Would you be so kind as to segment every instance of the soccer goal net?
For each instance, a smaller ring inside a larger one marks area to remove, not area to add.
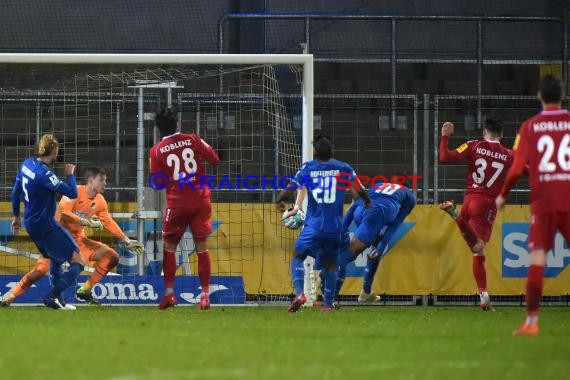
[[[60,140],[60,158],[54,166],[56,174],[63,178],[63,163],[76,163],[78,183],[85,184],[83,173],[88,166],[100,166],[107,172],[107,187],[104,194],[111,214],[129,237],[145,241],[145,255],[137,256],[125,250],[110,233],[86,230],[88,237],[106,244],[120,253],[120,263],[92,292],[102,304],[157,304],[163,292],[161,218],[165,203],[163,194],[149,175],[149,148],[160,139],[154,124],[154,113],[161,107],[170,107],[178,112],[181,133],[196,133],[217,150],[223,161],[216,168],[206,164],[207,175],[211,176],[213,233],[207,241],[212,259],[211,300],[213,304],[242,304],[248,301],[264,302],[285,301],[291,292],[290,263],[294,240],[299,233],[284,228],[273,204],[276,194],[299,168],[303,159],[311,159],[313,88],[311,55],[126,55],[0,54],[3,75],[0,79],[1,212],[0,225],[0,292],[2,296],[15,286],[20,277],[35,266],[39,253],[24,229],[15,237],[11,231],[11,191],[19,163],[33,155],[35,142],[45,133],[52,133]],[[180,304],[197,304],[200,291],[192,235],[188,230],[178,248],[176,290]],[[50,285],[47,275],[17,300],[14,304],[39,303]],[[66,299],[73,302],[73,289],[67,289]],[[88,267],[79,281],[84,281],[93,269]]]

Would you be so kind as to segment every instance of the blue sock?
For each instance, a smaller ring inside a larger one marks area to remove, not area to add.
[[[350,251],[346,248],[339,253],[338,257],[337,276],[338,276],[335,289],[335,300],[337,300],[341,289],[345,280],[346,274],[346,266],[355,259]]]
[[[324,269],[320,269],[322,270],[319,270],[320,284],[320,288],[322,296],[324,293],[325,273]]]
[[[340,266],[345,266],[349,263],[353,261],[354,261],[355,258],[353,258],[352,254],[348,249],[344,249],[344,250],[340,252],[338,256],[338,260],[337,265]]]
[[[323,295],[324,303],[325,307],[331,307],[334,300],[335,289],[337,281],[337,271],[328,272],[328,270],[325,274],[324,288]]]
[[[344,283],[346,275],[346,266],[344,265],[339,265],[337,268],[337,277],[335,289],[335,295],[334,300],[338,300],[338,297],[341,289]]]
[[[370,293],[372,284],[380,262],[379,258],[373,259],[368,258],[366,267],[364,272],[363,279],[363,289],[366,293]]]
[[[66,271],[61,275],[59,280],[53,285],[51,292],[52,296],[59,297],[63,291],[71,285],[74,284],[77,278],[84,268],[84,266],[80,264],[76,263],[72,263],[69,267],[67,271]]]
[[[50,278],[51,286],[53,287],[59,280],[61,276],[62,272],[61,263],[57,263],[53,260],[51,260],[50,267]]]
[[[296,296],[298,296],[304,292],[304,266],[303,259],[297,256],[292,259],[291,266],[291,274],[293,285],[295,289]]]

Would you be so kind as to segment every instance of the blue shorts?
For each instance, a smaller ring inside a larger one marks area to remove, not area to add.
[[[385,220],[383,211],[377,207],[373,207],[366,209],[363,207],[357,207],[354,214],[354,223],[358,226],[354,234],[357,239],[366,244],[372,244],[384,226]]]
[[[48,230],[43,232],[41,236],[36,236],[29,234],[43,257],[51,259],[57,263],[70,262],[74,252],[79,252],[79,248],[67,230],[66,230],[59,224],[54,226],[50,226]]]
[[[305,226],[295,243],[294,248],[298,253],[316,258],[318,254],[324,258],[328,258],[334,260],[335,262],[340,244],[340,233],[325,233],[317,230],[309,226]]]

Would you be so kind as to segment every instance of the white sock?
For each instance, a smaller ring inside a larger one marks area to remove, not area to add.
[[[529,324],[537,323],[538,321],[538,315],[532,317],[531,316],[527,316],[526,319],[526,323]]]

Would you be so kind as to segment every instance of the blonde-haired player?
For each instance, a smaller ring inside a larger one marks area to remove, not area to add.
[[[71,164],[65,164],[65,173],[67,177],[67,183],[62,182],[51,170],[50,165],[56,160],[59,150],[59,141],[51,134],[45,134],[40,138],[36,147],[36,157],[30,157],[23,162],[18,171],[12,192],[12,205],[13,213],[12,230],[15,236],[20,231],[20,203],[22,199],[25,205],[24,224],[30,237],[45,260],[40,260],[37,267],[23,277],[19,284],[21,287],[30,286],[48,271],[48,265],[42,265],[52,261],[52,286],[50,292],[44,297],[43,301],[46,306],[55,309],[66,309],[62,297],[62,292],[74,282],[84,267],[84,262],[78,251],[78,247],[68,232],[63,229],[54,219],[56,204],[54,194],[58,193],[74,199],[77,195],[77,188],[74,174],[75,166]],[[13,293],[1,302],[1,306],[9,306],[13,300]],[[61,265],[65,262],[69,262],[69,267],[66,272],[61,273]]]
[[[128,238],[108,213],[108,207],[103,195],[106,184],[106,172],[100,167],[88,167],[85,173],[86,185],[77,186],[77,198],[71,200],[66,196],[62,197],[55,218],[71,235],[79,247],[79,251],[85,263],[95,266],[95,270],[91,277],[76,291],[76,297],[92,304],[100,304],[93,296],[91,290],[101,279],[119,263],[119,256],[116,251],[103,243],[90,239],[85,235],[84,227],[89,227],[95,230],[106,229],[119,239],[125,248],[137,254],[144,253],[144,246],[137,241]],[[37,281],[49,272],[50,260],[46,258],[40,258],[35,268],[24,276],[18,284],[4,299],[0,305],[9,306],[15,298],[21,295]],[[60,268],[52,268],[52,272]]]

